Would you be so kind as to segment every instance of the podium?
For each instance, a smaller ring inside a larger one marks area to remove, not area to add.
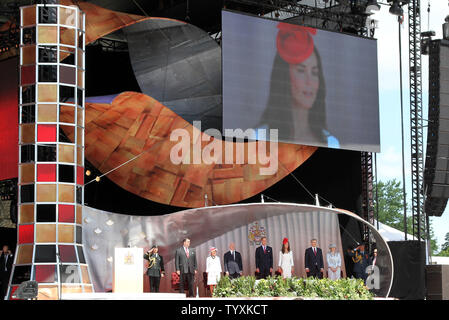
[[[144,271],[143,260],[143,248],[115,248],[114,266],[113,291],[115,293],[143,293],[143,275]]]

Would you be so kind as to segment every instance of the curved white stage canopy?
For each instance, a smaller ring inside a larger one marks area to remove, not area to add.
[[[199,288],[200,296],[205,294],[202,274],[205,270],[209,247],[216,246],[223,264],[223,256],[230,242],[235,242],[236,248],[242,255],[244,275],[254,275],[255,267],[255,249],[259,244],[260,236],[266,235],[269,246],[273,247],[274,268],[276,271],[283,237],[287,237],[290,241],[294,257],[295,276],[305,277],[304,264],[304,251],[310,244],[310,239],[314,238],[318,239],[318,246],[322,248],[324,258],[330,243],[335,243],[343,258],[338,215],[346,215],[369,226],[374,241],[378,250],[376,264],[379,268],[379,288],[373,291],[379,296],[387,297],[391,288],[393,276],[393,262],[388,245],[374,227],[358,216],[348,211],[317,206],[285,203],[256,203],[206,207],[186,210],[162,216],[138,216],[117,214],[86,207],[83,211],[83,240],[96,292],[108,291],[112,289],[114,247],[141,247],[147,250],[156,243],[165,262],[166,277],[161,280],[160,292],[174,292],[171,287],[171,274],[174,270],[174,252],[181,244],[184,237],[191,238],[191,247],[196,249],[199,271],[196,282]],[[146,276],[143,281],[149,281]],[[344,277],[346,272],[343,265]],[[327,265],[325,260],[325,270]]]

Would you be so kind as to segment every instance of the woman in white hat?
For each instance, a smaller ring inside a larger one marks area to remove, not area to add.
[[[213,291],[217,284],[220,279],[220,277],[222,270],[220,259],[217,255],[217,250],[215,247],[211,247],[209,251],[210,255],[206,260],[207,285],[211,286],[210,287],[211,295],[213,295]]]
[[[336,280],[340,279],[341,273],[341,258],[340,254],[336,249],[336,245],[334,244],[330,244],[329,247],[329,251],[327,254],[328,276],[328,278],[332,280]]]

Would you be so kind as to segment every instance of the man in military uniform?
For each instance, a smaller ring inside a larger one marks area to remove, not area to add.
[[[349,254],[352,258],[352,260],[354,264],[353,269],[353,273],[357,279],[363,279],[365,282],[368,274],[366,272],[367,267],[371,264],[371,260],[368,253],[365,249],[365,244],[362,244],[350,252],[349,253]]]
[[[151,249],[144,255],[144,259],[148,260],[149,264],[148,263],[147,275],[149,276],[150,286],[150,292],[159,292],[159,288],[160,282],[161,277],[164,277],[165,272],[164,267],[163,257],[158,254],[158,245],[153,245]]]

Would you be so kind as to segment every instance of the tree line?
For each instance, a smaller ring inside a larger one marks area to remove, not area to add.
[[[404,231],[403,195],[401,182],[395,179],[392,180],[385,181],[378,181],[377,186],[377,200],[375,195],[374,198],[374,211],[376,215],[378,209],[378,221],[398,230]],[[439,251],[431,221],[429,228],[430,238],[430,246],[432,251],[432,255],[443,256],[449,256],[449,231],[445,236],[445,241]],[[412,234],[413,223],[411,213],[411,206],[407,203],[407,233]],[[374,183],[374,194],[376,191],[376,186]],[[427,238],[427,234],[423,235],[423,239]]]

